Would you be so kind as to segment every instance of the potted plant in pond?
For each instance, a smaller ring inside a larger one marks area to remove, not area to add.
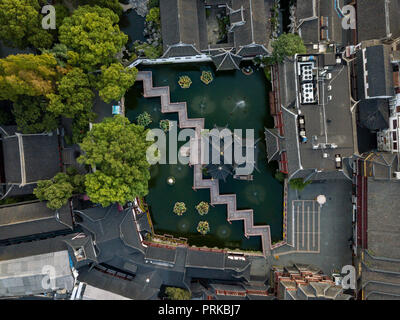
[[[211,72],[209,71],[203,71],[201,77],[200,76],[201,81],[207,85],[213,81],[213,77]]]
[[[209,209],[209,204],[206,202],[202,201],[195,207],[200,215],[204,215],[208,213]]]
[[[198,222],[197,231],[203,235],[206,235],[210,230],[210,229],[208,221],[200,221],[199,224]]]
[[[168,120],[161,120],[160,123],[160,127],[164,132],[168,132],[170,129],[170,121]]]
[[[190,87],[192,83],[191,79],[188,76],[184,75],[186,76],[181,76],[179,79],[178,83],[181,87],[181,88],[185,89]]]
[[[142,126],[145,127],[149,125],[152,121],[152,119],[149,113],[145,112],[144,112],[138,116],[137,119],[137,124]]]
[[[176,215],[180,216],[184,214],[182,213],[185,213],[187,209],[186,210],[186,206],[184,202],[176,202],[174,206],[173,211]]]

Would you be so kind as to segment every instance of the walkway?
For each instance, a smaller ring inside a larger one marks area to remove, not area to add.
[[[315,200],[292,200],[291,205],[291,211],[289,214],[288,222],[290,227],[288,231],[288,239],[287,244],[282,247],[282,249],[273,251],[274,254],[279,256],[296,252],[301,253],[320,253],[320,221],[321,207]]]
[[[236,194],[229,194],[223,195],[219,193],[219,180],[203,179],[202,172],[202,168],[201,164],[194,164],[194,180],[193,189],[210,189],[210,205],[227,204],[227,218],[228,222],[240,220],[244,220],[244,233],[246,237],[253,236],[261,236],[262,242],[263,253],[265,257],[270,255],[271,249],[271,245],[270,226],[255,226],[253,219],[253,210],[237,210]],[[201,130],[204,129],[205,118],[196,118],[188,119],[187,106],[186,102],[170,103],[170,91],[169,87],[159,87],[153,88],[152,71],[140,71],[137,76],[136,81],[143,81],[144,95],[145,98],[157,97],[161,97],[161,109],[162,113],[170,113],[177,112],[179,119],[179,128],[195,128],[198,137],[200,137]],[[199,148],[201,144],[197,144]]]
[[[306,187],[303,191],[299,192],[289,188],[288,193],[288,212],[287,220],[288,224],[287,233],[287,244],[272,251],[272,255],[268,261],[273,265],[286,265],[294,263],[299,263],[312,264],[321,268],[327,275],[341,270],[343,266],[352,264],[352,252],[349,241],[352,237],[352,189],[353,189],[351,181],[344,180],[336,180],[320,182],[314,182]],[[314,199],[321,194],[326,196],[327,202],[320,208],[318,204]]]
[[[320,249],[320,234],[319,230],[320,222],[320,208],[319,204],[315,201],[305,200],[296,200],[292,202],[293,213],[294,215],[294,226],[296,231],[294,232],[295,246],[298,252],[299,251],[310,253],[319,253]]]

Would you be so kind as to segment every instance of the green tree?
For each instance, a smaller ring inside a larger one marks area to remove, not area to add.
[[[73,185],[71,183],[68,175],[64,173],[58,173],[53,179],[49,180],[44,180],[38,181],[37,186],[38,187],[34,189],[34,193],[39,200],[43,201],[47,201],[47,207],[51,209],[56,210],[60,208],[68,202],[68,199],[72,197],[74,189]]]
[[[296,190],[301,191],[308,185],[311,184],[311,181],[303,182],[305,181],[301,178],[296,178],[298,179],[291,179],[289,182],[289,184],[291,188]]]
[[[20,48],[24,48],[31,44],[32,45],[38,48],[50,48],[53,41],[53,36],[49,31],[42,29],[41,22],[43,17],[40,13],[40,6],[38,0],[0,0],[0,37],[6,44]]]
[[[76,116],[73,120],[72,127],[72,143],[75,144],[81,143],[89,130],[89,123],[94,121],[95,120],[97,115],[93,112],[88,110],[88,111],[81,113],[77,118]]]
[[[56,10],[56,28],[59,28],[62,24],[64,19],[70,15],[70,13],[69,9],[65,6],[61,4],[55,4],[54,6]]]
[[[79,194],[84,192],[84,176],[77,173],[77,169],[70,167],[72,168],[68,168],[67,173],[59,173],[55,175],[53,179],[48,180],[44,180],[38,181],[37,187],[34,189],[34,193],[37,198],[42,201],[47,201],[47,207],[51,209],[56,210],[60,208],[67,203],[73,194]]]
[[[101,204],[104,207],[116,202],[123,205],[137,197],[142,197],[148,194],[148,181],[150,177],[149,169],[150,165],[146,158],[146,151],[151,143],[146,141],[146,132],[142,126],[131,124],[127,118],[116,114],[113,118],[106,118],[100,123],[94,125],[80,145],[84,153],[78,160],[83,163],[92,167],[93,173],[87,174],[85,180],[86,191],[92,202]]]
[[[70,17],[65,18],[62,25],[59,30],[59,37],[60,43],[64,44],[75,53],[71,55],[70,63],[75,64],[88,71],[94,71],[103,65],[108,65],[115,61],[115,55],[120,52],[128,40],[128,36],[121,32],[118,25],[119,17],[109,9],[99,7],[83,6],[77,8]]]
[[[125,94],[127,90],[134,84],[138,71],[136,67],[130,68],[125,68],[119,63],[112,63],[107,69],[106,65],[101,68],[102,72],[98,84],[99,94],[102,99],[107,103],[109,103],[113,100],[120,100]]]
[[[15,124],[13,115],[12,114],[12,103],[8,101],[0,101],[0,125],[4,125],[6,126]]]
[[[77,115],[83,112],[91,109],[94,96],[94,94],[90,86],[88,76],[79,68],[74,68],[64,76],[60,81],[57,88],[58,94],[48,94],[47,97],[50,101],[47,109],[57,115],[62,115],[69,118],[73,118]]]
[[[57,62],[57,64],[63,68],[67,67],[67,61],[69,58],[68,51],[69,51],[66,45],[57,43],[58,44],[55,44],[53,48],[49,49],[43,49],[42,52],[44,54],[52,54],[55,58]]]
[[[283,62],[284,58],[293,56],[296,54],[306,54],[306,48],[304,45],[303,41],[299,35],[291,33],[287,34],[285,33],[280,35],[278,39],[273,42],[272,43],[273,52],[272,57],[274,62],[279,63]]]
[[[85,184],[84,186],[85,179],[85,175],[83,175],[79,174],[77,169],[74,167],[68,167],[66,171],[67,174],[70,182],[74,188],[74,194],[81,194],[85,192]]]
[[[149,113],[145,112],[142,112],[137,118],[137,124],[144,127],[148,126],[152,121],[152,119]]]
[[[146,42],[142,43],[139,41],[135,41],[135,42],[133,46],[133,53],[134,57],[137,56],[144,57],[150,59],[154,59],[159,58],[162,54],[162,46],[160,45],[156,47],[153,46],[147,43]]]
[[[275,180],[276,178],[279,182],[283,182],[285,179],[285,174],[279,171],[278,170],[275,174]]]
[[[166,287],[165,289],[165,293],[169,300],[190,300],[191,296],[190,292],[187,290],[179,288],[173,287]]]
[[[146,16],[146,21],[148,22],[152,21],[151,22],[157,23],[155,24],[160,25],[160,9],[158,7],[155,7],[151,8]]]
[[[20,96],[14,104],[12,113],[14,114],[16,123],[19,130],[23,133],[37,133],[48,132],[52,131],[56,129],[58,125],[57,117],[51,112],[46,112],[48,101],[42,96],[36,97],[24,96]]]
[[[38,55],[28,54],[20,54],[16,55],[11,55],[3,59],[0,59],[0,100],[9,100],[16,101],[19,95],[41,96],[54,92],[55,82],[59,75],[59,73],[56,68],[57,62],[53,55],[47,54]]]
[[[51,47],[53,43],[53,38],[52,34],[49,31],[39,28],[28,38],[29,43],[34,47],[37,48],[51,48]]]

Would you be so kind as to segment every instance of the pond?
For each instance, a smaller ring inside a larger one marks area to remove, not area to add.
[[[121,31],[128,35],[129,38],[126,47],[130,49],[135,41],[139,40],[144,42],[146,40],[143,34],[145,23],[145,18],[137,14],[135,10],[129,9],[128,11],[124,12],[120,19],[119,26]]]
[[[226,72],[216,72],[212,64],[203,64],[182,64],[153,66],[150,68],[141,66],[140,70],[152,70],[154,86],[170,86],[171,102],[187,102],[189,118],[205,117],[205,127],[211,129],[217,126],[232,129],[254,129],[256,144],[256,168],[253,173],[253,181],[235,180],[231,174],[225,182],[220,180],[220,194],[237,194],[237,209],[254,209],[254,224],[259,225],[270,225],[272,242],[282,240],[283,200],[283,185],[274,178],[275,168],[267,164],[264,127],[273,127],[273,120],[269,112],[268,94],[270,87],[261,69],[248,76],[239,71]],[[149,193],[146,197],[150,210],[156,234],[168,234],[188,238],[191,245],[227,248],[237,248],[261,251],[261,237],[246,238],[243,233],[243,221],[226,222],[226,205],[211,206],[208,215],[200,216],[194,207],[201,201],[210,202],[210,189],[193,190],[193,168],[186,165],[178,164],[172,165],[152,165]],[[126,115],[133,123],[139,114],[146,111],[151,115],[153,121],[148,127],[158,129],[160,120],[165,119],[178,121],[177,113],[161,114],[160,98],[146,98],[142,97],[143,87],[141,82],[137,82],[126,94]],[[196,230],[198,222],[206,219],[210,225],[210,233],[205,236],[200,235]],[[174,204],[179,201],[186,203],[187,211],[181,216],[176,216],[173,212]],[[184,90],[178,85],[179,76],[188,75],[192,81],[190,88]],[[214,80],[207,86],[199,79],[203,70],[212,72]],[[175,184],[169,185],[166,180],[170,177],[175,177]]]

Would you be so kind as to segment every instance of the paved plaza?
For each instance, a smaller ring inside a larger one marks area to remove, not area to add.
[[[302,192],[298,192],[289,188],[288,199],[288,219],[287,240],[288,244],[274,250],[268,260],[271,265],[287,265],[295,262],[313,264],[322,268],[324,272],[329,274],[341,270],[342,266],[352,263],[352,254],[349,241],[352,235],[352,204],[351,200],[352,190],[352,185],[351,181],[343,180],[333,180],[335,181],[318,182],[314,182],[306,187]],[[315,200],[319,194],[325,195],[327,199],[326,204],[321,207]]]

